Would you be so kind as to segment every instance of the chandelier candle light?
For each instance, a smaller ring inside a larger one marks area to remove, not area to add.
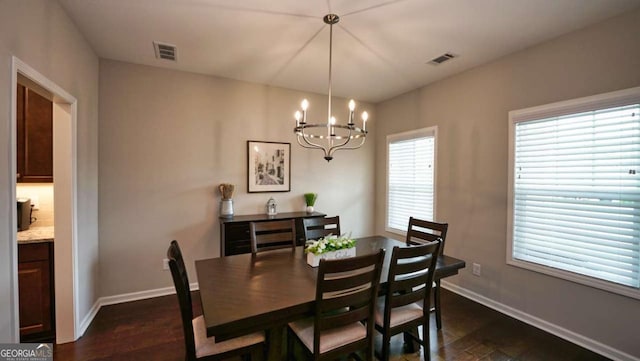
[[[324,152],[324,159],[328,161],[333,160],[333,154],[336,150],[343,149],[355,149],[359,148],[364,144],[367,132],[366,129],[366,122],[368,119],[368,112],[362,112],[362,128],[356,127],[354,123],[355,102],[353,99],[349,101],[349,109],[348,122],[346,125],[336,124],[336,119],[332,114],[332,43],[333,25],[339,22],[339,15],[329,14],[323,18],[324,22],[330,26],[329,60],[328,111],[327,120],[326,124],[311,124],[307,123],[307,110],[309,106],[308,100],[304,99],[301,104],[302,112],[296,111],[295,116],[296,126],[293,130],[297,137],[297,141],[302,147],[314,149],[322,149]],[[356,143],[349,143],[352,141]]]

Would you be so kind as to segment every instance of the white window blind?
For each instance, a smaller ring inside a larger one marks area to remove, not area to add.
[[[388,136],[388,170],[387,229],[403,232],[407,230],[409,217],[413,217],[432,221],[434,217],[434,204],[435,132],[434,128],[427,128],[418,131]]]
[[[512,258],[583,275],[635,288],[640,288],[640,105],[636,103],[575,113],[517,122],[514,128],[512,250]]]

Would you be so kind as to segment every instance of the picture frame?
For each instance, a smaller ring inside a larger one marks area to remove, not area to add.
[[[290,192],[290,169],[291,147],[290,143],[247,140],[247,180],[249,193],[272,192]]]

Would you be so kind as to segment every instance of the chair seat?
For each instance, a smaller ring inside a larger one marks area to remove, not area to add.
[[[367,330],[365,326],[358,322],[323,332],[320,338],[320,349],[319,353],[324,353],[359,340],[366,338],[367,334]],[[315,353],[313,345],[314,339],[314,318],[305,319],[289,323],[291,329],[311,352]]]
[[[423,308],[416,303],[412,303],[404,306],[392,309],[391,313],[390,322],[390,327],[392,328],[396,326],[413,320],[418,319],[423,316]],[[376,309],[375,319],[377,326],[384,327],[384,298],[380,298],[378,302]]]
[[[203,316],[198,316],[192,320],[192,324],[194,333],[196,356],[199,358],[223,353],[229,351],[265,342],[264,333],[260,332],[250,334],[220,342],[216,342],[214,337],[207,337],[206,332],[206,327]]]

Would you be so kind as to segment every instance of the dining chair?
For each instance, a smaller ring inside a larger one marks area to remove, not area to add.
[[[443,255],[448,227],[448,223],[438,223],[414,218],[410,216],[406,240],[406,245],[418,244],[422,244],[426,242],[431,242],[440,239],[442,242],[439,255]],[[436,324],[439,331],[442,327],[440,297],[440,279],[436,279],[433,284],[434,289],[433,296],[434,302],[433,309],[436,315]]]
[[[304,218],[303,221],[304,238],[306,242],[310,240],[315,240],[326,236],[332,234],[337,236],[341,236],[340,227],[340,220],[338,215],[333,217],[322,217]]]
[[[288,355],[293,356],[294,339],[302,343],[305,354],[314,360],[334,359],[340,355],[350,355],[359,359],[356,351],[363,350],[366,360],[373,360],[374,315],[376,299],[381,270],[384,257],[384,249],[376,253],[357,257],[334,260],[321,260],[317,272],[316,295],[314,310],[314,316],[289,323],[287,349]]]
[[[384,297],[381,297],[376,308],[375,327],[382,335],[382,351],[380,355],[381,360],[388,361],[390,353],[390,340],[392,336],[402,333],[409,336],[422,345],[423,349],[424,361],[430,360],[430,338],[429,334],[430,296],[436,263],[441,245],[441,239],[425,244],[407,247],[393,247],[387,282],[388,290]],[[420,340],[418,326],[422,326],[423,334]]]
[[[290,248],[294,252],[296,245],[296,229],[294,219],[288,220],[279,220],[259,222],[250,222],[251,253],[255,255],[260,252],[265,251],[286,248]]]
[[[219,342],[213,337],[207,337],[205,323],[203,315],[193,318],[192,302],[188,277],[181,251],[177,241],[173,240],[167,251],[167,256],[171,273],[179,302],[183,328],[186,353],[185,360],[189,361],[200,360],[220,360],[238,356],[248,356],[252,359],[262,359],[264,355],[265,337],[263,332],[258,332]]]

